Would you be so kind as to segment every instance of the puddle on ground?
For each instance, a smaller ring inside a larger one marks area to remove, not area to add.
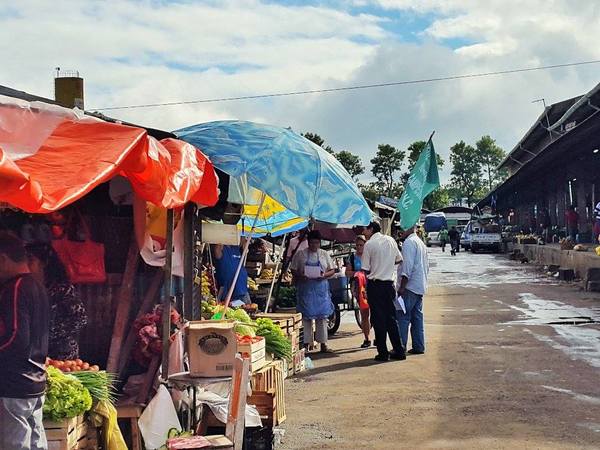
[[[600,330],[595,324],[600,321],[600,308],[589,308],[572,306],[558,301],[543,299],[531,293],[523,293],[518,296],[524,306],[509,305],[513,310],[517,310],[520,314],[519,319],[501,325],[511,324],[551,326],[555,332],[554,336],[541,335],[525,328],[525,330],[541,341],[557,349],[562,351],[572,359],[581,360],[594,367],[600,368]]]
[[[429,251],[430,263],[430,283],[434,285],[470,287],[484,289],[490,285],[523,283],[530,282],[538,282],[550,283],[548,279],[540,278],[538,274],[522,265],[493,254],[482,254],[460,253],[455,257],[435,251]]]
[[[548,390],[561,393],[568,394],[576,400],[596,405],[600,405],[600,398],[583,394],[580,394],[567,389],[559,388],[551,386],[542,385],[542,387]]]

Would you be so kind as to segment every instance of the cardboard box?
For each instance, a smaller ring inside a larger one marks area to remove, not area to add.
[[[237,351],[237,341],[234,329],[234,321],[216,321],[208,320],[191,322],[187,329],[187,340],[190,368],[190,375],[198,377],[208,377],[231,376],[233,372],[233,367]]]
[[[264,338],[260,340],[261,341],[246,344],[242,344],[238,343],[237,351],[242,354],[242,357],[248,357],[250,360],[250,368],[251,372],[257,371],[264,367],[267,363],[266,358],[266,348],[265,350],[266,342]]]

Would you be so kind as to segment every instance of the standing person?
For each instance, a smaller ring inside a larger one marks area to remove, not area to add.
[[[213,246],[213,254],[216,280],[219,286],[219,301],[224,301],[233,282],[234,277],[242,257],[240,247],[243,247],[245,238],[242,238],[240,246],[233,245],[224,245],[218,244]],[[242,265],[232,294],[231,301],[241,301],[247,304],[251,302],[247,287],[248,281],[248,276],[246,268]]]
[[[600,202],[598,202],[594,210],[594,225],[593,230],[595,243],[596,242],[600,244]]]
[[[320,345],[320,351],[324,353],[329,351],[327,346],[328,336],[327,326],[329,317],[334,311],[329,285],[327,279],[334,275],[335,271],[332,260],[328,253],[321,249],[321,237],[319,231],[311,231],[308,235],[308,247],[297,252],[292,260],[291,267],[296,282],[297,294],[297,311],[302,313],[304,332],[304,345],[307,350],[314,344],[315,337],[311,331],[314,320],[316,331],[316,340]]]
[[[380,225],[374,221],[363,231],[368,240],[365,246],[362,258],[362,270],[367,273],[367,296],[371,310],[376,342],[378,353],[374,360],[382,362],[392,359],[402,360],[406,359],[405,350],[400,337],[394,302],[396,298],[395,282],[396,278],[396,267],[402,260],[402,256],[395,240],[391,237],[382,234]],[[389,353],[387,346],[387,338],[388,334],[394,351]]]
[[[48,300],[43,288],[30,273],[26,251],[21,241],[11,234],[3,233],[0,236],[0,435],[0,449],[13,450],[38,450],[47,449],[47,442],[42,421],[46,376],[45,366],[48,348],[49,318],[49,307]]]
[[[404,233],[404,241],[402,249],[403,262],[401,269],[401,278],[398,293],[404,300],[406,312],[398,311],[398,321],[403,344],[407,347],[409,326],[411,334],[412,348],[408,353],[413,354],[423,354],[425,350],[423,310],[423,296],[426,292],[429,267],[426,247],[416,234],[413,226]]]
[[[460,234],[454,225],[451,229],[448,233],[448,237],[450,242],[451,250],[451,254],[454,256],[459,251],[460,247]]]
[[[364,235],[358,235],[355,240],[356,251],[347,260],[345,266],[345,274],[351,280],[353,292],[355,297],[358,301],[361,320],[361,326],[364,336],[364,341],[360,348],[367,348],[371,346],[370,335],[370,313],[369,306],[366,295],[366,278],[364,274],[361,270],[362,266],[362,257],[367,240]]]
[[[576,211],[574,205],[570,205],[566,213],[565,214],[568,232],[569,235],[573,243],[575,243],[577,238],[578,230],[579,215]]]
[[[441,246],[442,247],[442,251],[445,252],[445,248],[448,242],[449,238],[449,233],[447,229],[446,228],[442,228],[439,233],[439,237]]]
[[[69,280],[64,266],[51,246],[47,245],[29,245],[27,249],[30,270],[32,275],[41,285],[45,286],[50,306],[50,325],[48,355],[51,359],[62,360],[74,360],[79,358],[79,333],[87,324],[87,315],[85,307],[74,286]]]

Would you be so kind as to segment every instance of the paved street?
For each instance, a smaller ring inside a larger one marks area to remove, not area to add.
[[[455,258],[435,247],[431,252],[431,289],[425,300],[427,354],[422,356],[410,356],[406,362],[372,363],[375,350],[358,350],[362,339],[349,313],[332,344],[337,353],[324,358],[314,355],[315,369],[287,382],[286,395],[287,421],[283,448],[289,449],[344,448],[600,448],[600,324],[584,322],[600,321],[600,296],[583,292],[574,286],[558,285],[529,266],[514,263],[501,256],[461,253]]]

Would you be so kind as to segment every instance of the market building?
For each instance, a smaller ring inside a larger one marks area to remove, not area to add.
[[[592,242],[594,207],[600,200],[600,83],[586,94],[553,104],[546,108],[498,168],[508,172],[508,178],[476,206],[480,208],[490,207],[506,219],[507,223],[527,232],[538,232],[545,229],[549,238],[565,235],[565,213],[570,205],[574,205],[579,215],[579,242]]]

